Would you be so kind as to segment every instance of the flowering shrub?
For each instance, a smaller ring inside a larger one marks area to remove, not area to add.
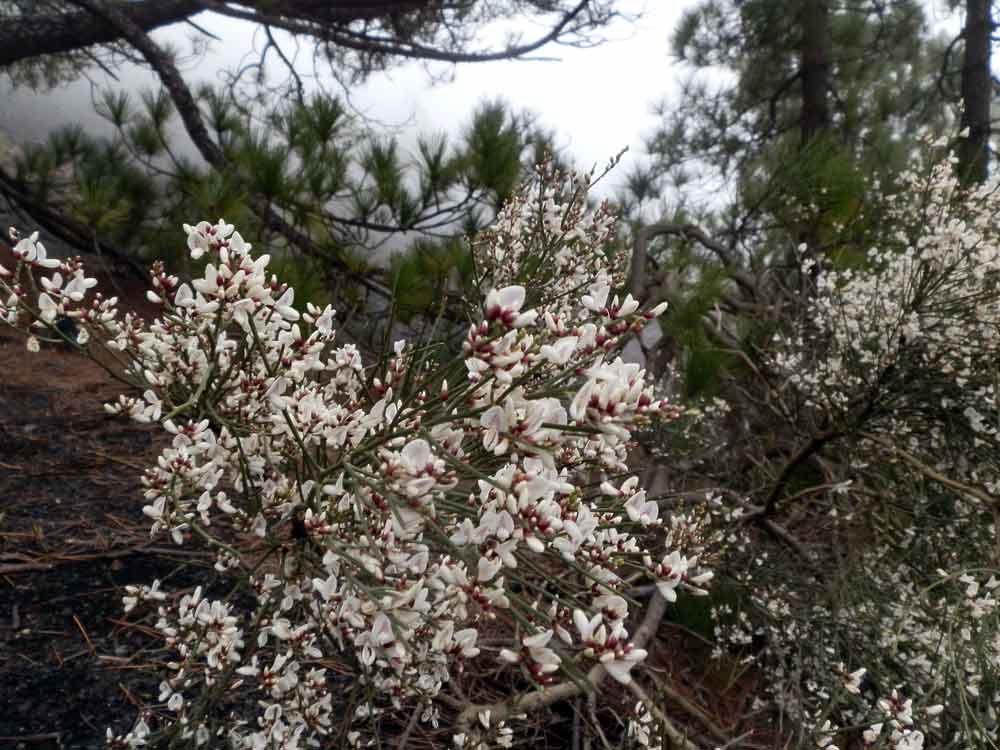
[[[643,369],[616,356],[628,336],[664,310],[613,295],[625,268],[621,254],[607,251],[615,221],[607,208],[587,209],[585,176],[561,184],[547,175],[521,191],[474,250],[484,292],[459,360],[448,361],[434,347],[398,342],[375,364],[351,345],[336,346],[332,308],[296,310],[294,292],[268,273],[269,262],[224,221],[184,226],[191,258],[205,262],[202,274],[187,283],[154,263],[149,299],[163,310],[153,322],[118,310],[117,300],[98,293],[79,259],[50,260],[36,233],[16,242],[17,267],[2,273],[0,318],[28,334],[28,348],[63,339],[92,354],[104,347],[114,358],[113,372],[136,389],[106,407],[113,414],[161,424],[171,442],[142,477],[151,533],[182,545],[196,540],[214,547],[223,594],[208,585],[177,596],[157,582],[129,588],[123,604],[130,613],[150,606],[171,656],[156,703],[126,735],[108,737],[112,747],[136,747],[162,739],[186,745],[261,748],[316,746],[329,735],[356,747],[374,743],[399,710],[431,725],[455,715],[454,747],[510,746],[513,734],[506,721],[526,705],[515,693],[504,712],[476,708],[454,682],[472,663],[484,663],[539,686],[571,685],[596,666],[624,685],[647,652],[630,635],[634,605],[625,581],[646,576],[664,600],[675,601],[679,589],[700,593],[709,580],[698,522],[678,512],[665,519],[626,470],[632,431],[652,420],[675,420],[680,409],[656,397]],[[350,685],[354,711],[343,721],[343,686]]]
[[[758,520],[798,516],[796,530],[802,533],[796,573],[755,549],[739,577],[750,595],[743,613],[718,608],[719,638],[744,645],[755,639],[763,645],[752,660],[769,676],[767,692],[783,714],[809,729],[819,747],[845,746],[853,735],[865,748],[996,747],[1000,693],[1000,624],[994,603],[1000,570],[997,542],[1000,496],[997,384],[1000,325],[1000,197],[995,183],[964,190],[955,176],[953,159],[944,158],[900,176],[900,191],[884,198],[883,235],[858,268],[805,258],[802,273],[815,279],[815,295],[804,305],[800,323],[774,340],[766,362],[773,376],[771,413],[780,413],[803,437],[788,463],[773,470],[777,480],[767,506],[756,511]]]

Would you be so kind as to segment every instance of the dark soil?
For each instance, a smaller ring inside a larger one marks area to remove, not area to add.
[[[124,616],[121,601],[124,585],[161,579],[172,592],[185,589],[210,576],[211,560],[203,553],[149,541],[140,482],[143,464],[158,453],[159,430],[105,414],[101,405],[122,391],[109,375],[84,356],[53,346],[34,356],[26,351],[23,338],[0,326],[0,749],[102,748],[107,727],[120,733],[132,727],[140,702],[155,701],[158,680],[150,668],[156,665],[159,642],[148,628],[152,621]],[[134,306],[142,308],[141,286],[122,278],[119,284]]]

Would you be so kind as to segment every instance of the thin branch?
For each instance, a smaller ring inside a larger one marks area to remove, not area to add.
[[[402,734],[400,736],[396,745],[396,750],[405,750],[413,731],[418,723],[423,707],[418,703],[415,707]]]
[[[828,430],[813,437],[785,464],[763,506],[758,512],[749,514],[747,520],[763,520],[770,516],[774,513],[777,504],[782,498],[782,494],[792,475],[803,463],[819,451],[828,443],[841,435],[841,430]]]
[[[676,747],[682,750],[699,750],[697,746],[693,743],[681,732],[649,697],[638,683],[633,680],[628,686],[629,690],[644,704],[646,708],[660,724],[670,741],[672,747]]]
[[[864,432],[861,436],[875,442],[901,458],[906,463],[919,471],[922,475],[931,480],[963,494],[971,496],[994,508],[1000,507],[1000,499],[993,496],[979,488],[945,476],[900,447],[875,434]]]
[[[274,49],[286,67],[295,84],[296,100],[300,106],[304,106],[305,100],[305,89],[301,77],[295,68],[293,61],[288,58],[278,43],[274,38],[270,27],[265,25],[264,30],[268,40],[268,45]]]
[[[468,704],[459,714],[456,720],[456,725],[461,728],[470,726],[476,719],[480,712],[490,711],[491,721],[501,721],[515,713],[531,713],[556,703],[576,697],[585,691],[590,692],[597,689],[607,673],[602,664],[597,664],[578,682],[566,681],[538,691],[516,695],[509,699],[492,704]],[[654,594],[641,624],[633,636],[631,643],[637,648],[643,648],[657,630],[666,610],[667,602],[657,590]]]
[[[728,743],[730,739],[727,733],[719,727],[703,709],[683,695],[669,684],[658,680],[656,684],[658,690],[669,699],[679,705],[683,710],[696,719],[720,742]],[[645,702],[644,695],[640,688],[640,693],[632,692],[641,700]],[[659,719],[659,715],[653,713]]]

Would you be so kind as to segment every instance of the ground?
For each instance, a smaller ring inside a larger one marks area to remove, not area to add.
[[[125,584],[165,578],[174,589],[189,586],[210,563],[204,555],[149,542],[139,479],[144,459],[156,454],[159,430],[106,414],[101,406],[122,390],[101,368],[80,354],[49,346],[35,356],[26,351],[23,338],[0,326],[0,749],[101,748],[106,728],[126,729],[136,717],[135,700],[155,698],[156,679],[143,669],[152,640],[143,633],[144,624],[126,621],[120,602]],[[117,283],[134,307],[143,304],[138,282],[120,278]]]

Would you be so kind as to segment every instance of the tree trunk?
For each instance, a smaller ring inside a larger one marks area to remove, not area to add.
[[[964,29],[965,50],[961,81],[961,97],[963,109],[961,125],[963,131],[968,130],[968,134],[961,138],[958,149],[958,165],[959,175],[966,184],[982,183],[987,179],[989,163],[990,107],[992,96],[992,83],[990,70],[992,22],[990,11],[990,0],[966,0],[966,21]]]
[[[800,22],[802,37],[800,56],[800,72],[802,99],[800,118],[800,149],[805,150],[830,128],[830,118],[828,102],[830,41],[829,22],[829,7],[826,0],[802,0]],[[819,233],[819,217],[814,217],[805,221],[799,230],[798,245],[805,246],[808,257],[818,261],[819,248],[821,243]],[[817,262],[810,275],[800,274],[799,279],[800,292],[806,296],[812,294],[821,264]],[[792,254],[788,261],[794,266],[798,266],[799,259]]]
[[[801,8],[801,23],[802,39],[800,71],[802,98],[800,121],[801,144],[804,148],[820,133],[829,128],[830,120],[827,96],[829,85],[829,8],[826,0],[803,0]]]

